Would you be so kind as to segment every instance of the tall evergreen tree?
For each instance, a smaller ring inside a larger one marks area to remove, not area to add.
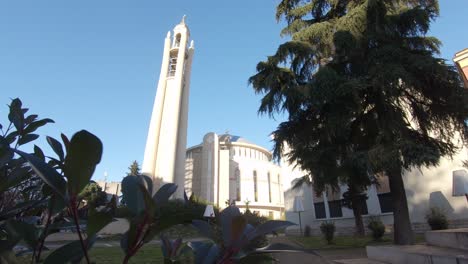
[[[413,167],[437,165],[441,157],[453,155],[460,149],[455,137],[466,143],[468,108],[463,104],[467,97],[456,69],[446,64],[445,60],[437,57],[441,43],[437,38],[427,36],[430,24],[439,14],[438,0],[282,0],[277,8],[276,18],[288,22],[281,34],[291,36],[291,40],[279,46],[276,53],[257,65],[257,74],[249,79],[257,93],[263,94],[259,111],[271,115],[283,111],[288,113],[288,120],[281,123],[275,132],[275,157],[281,155],[285,142],[290,146],[289,158],[311,173],[314,184],[333,182],[343,170],[347,162],[362,164],[369,175],[382,172],[389,176],[389,180],[394,210],[394,237],[397,244],[413,244],[413,238],[402,174]],[[352,180],[358,175],[364,181],[368,181],[368,177],[351,173]]]
[[[139,163],[135,160],[134,160],[128,169],[129,169],[129,172],[127,172],[127,176],[136,176],[141,174],[140,169]]]

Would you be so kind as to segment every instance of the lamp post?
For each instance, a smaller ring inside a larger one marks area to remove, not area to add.
[[[468,173],[464,170],[455,170],[457,171],[453,171],[453,179],[452,196],[465,196],[468,203]]]
[[[293,211],[297,213],[298,213],[300,229],[300,230],[301,237],[303,233],[302,230],[301,215],[302,214],[300,213],[305,211],[304,208],[302,201],[302,197],[300,196],[296,196],[294,199]]]

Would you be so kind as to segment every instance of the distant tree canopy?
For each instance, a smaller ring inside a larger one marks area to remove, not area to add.
[[[98,206],[106,204],[107,200],[107,195],[102,189],[96,182],[90,182],[83,190],[80,194],[83,200],[84,200],[88,203],[92,203],[94,206]]]
[[[134,175],[132,176],[140,175],[141,171],[140,172],[140,167],[139,163],[135,160],[134,160],[128,169],[130,170],[127,172],[127,176],[130,176]]]
[[[358,189],[370,183],[369,176],[380,172],[388,174],[394,209],[395,242],[399,244],[409,244],[413,242],[411,226],[402,176],[403,171],[414,167],[437,165],[441,157],[455,154],[460,148],[458,143],[466,142],[468,131],[466,122],[468,115],[467,96],[456,69],[438,56],[441,43],[438,39],[427,35],[431,23],[439,14],[438,0],[404,0],[400,1],[382,0],[282,0],[277,8],[276,18],[285,20],[287,24],[280,34],[291,36],[291,40],[279,46],[276,53],[257,65],[257,74],[249,79],[256,93],[264,94],[258,112],[272,115],[285,111],[289,117],[274,130],[275,140],[274,156],[278,157],[284,153],[286,143],[291,150],[285,155],[311,174],[314,187],[319,191],[326,185],[341,182],[351,183]]]

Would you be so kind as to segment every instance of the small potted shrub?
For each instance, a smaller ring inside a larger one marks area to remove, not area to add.
[[[381,240],[381,239],[385,233],[385,226],[381,220],[377,217],[370,217],[369,220],[367,227],[371,230],[372,236],[374,241],[378,241]]]
[[[333,241],[335,230],[336,230],[334,222],[333,222],[326,221],[321,224],[320,229],[324,237],[327,242],[327,244],[331,244]]]
[[[426,215],[426,218],[427,222],[431,228],[431,230],[441,230],[448,229],[448,220],[443,210],[437,207],[431,207]]]

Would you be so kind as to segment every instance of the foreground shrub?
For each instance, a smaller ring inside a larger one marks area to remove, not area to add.
[[[431,230],[441,230],[448,229],[448,220],[444,212],[441,208],[435,207],[431,207],[426,215],[426,218],[427,222],[431,228]]]
[[[251,242],[257,238],[292,225],[292,223],[287,221],[271,220],[261,224],[255,227],[248,223],[246,217],[241,213],[237,207],[233,206],[229,206],[219,213],[219,226],[211,225],[206,221],[198,220],[193,220],[194,227],[197,228],[201,235],[210,239],[210,241],[197,241],[189,242],[188,245],[193,249],[195,257],[195,263],[221,263],[225,264],[236,263],[246,263],[246,261],[253,261],[249,263],[261,263],[261,261],[272,260],[270,256],[264,253],[282,252],[278,250],[271,250],[267,248],[258,249],[250,247]],[[217,233],[215,228],[219,228],[220,240],[217,237]]]
[[[324,237],[328,244],[330,244],[333,242],[334,236],[336,229],[334,222],[333,222],[326,221],[321,224],[320,229]]]
[[[369,221],[367,226],[371,231],[372,236],[375,241],[381,240],[385,232],[385,226],[381,220],[377,217],[371,217],[370,216]]]

